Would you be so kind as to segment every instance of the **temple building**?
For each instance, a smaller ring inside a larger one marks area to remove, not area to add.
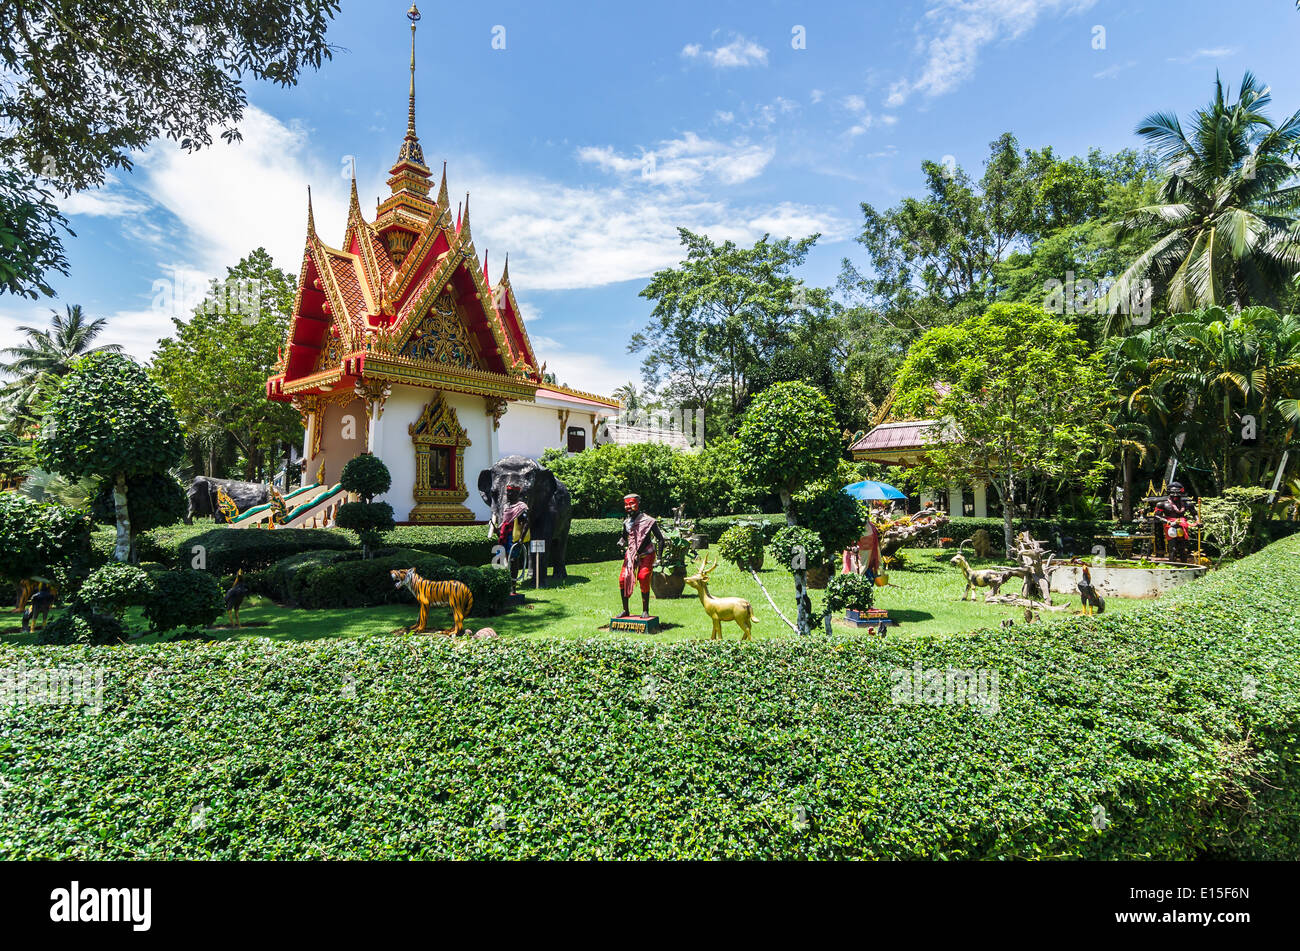
[[[303,480],[333,487],[346,463],[362,451],[381,457],[392,475],[392,489],[378,500],[391,503],[398,521],[441,524],[487,520],[489,512],[473,487],[479,472],[510,453],[538,457],[549,446],[579,452],[592,445],[603,418],[619,411],[616,400],[543,381],[544,366],[534,353],[509,277],[508,258],[494,283],[472,240],[469,195],[453,214],[443,165],[436,193],[415,126],[415,23],[420,14],[413,5],[408,127],[387,183],[392,193],[379,204],[373,221],[362,214],[354,173],[345,232],[337,249],[317,236],[309,190],[305,244],[288,336],[266,390],[269,399],[292,402],[305,422]]]

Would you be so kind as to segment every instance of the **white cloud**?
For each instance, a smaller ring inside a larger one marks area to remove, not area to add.
[[[138,213],[148,206],[147,202],[124,192],[119,181],[113,176],[109,176],[101,187],[86,191],[76,192],[66,197],[60,197],[57,202],[61,211],[66,215],[78,215],[108,217],[121,217]]]
[[[850,112],[855,113],[863,113],[866,109],[866,101],[861,95],[848,95],[842,101],[843,107]]]
[[[1233,55],[1238,52],[1238,48],[1221,46],[1217,47],[1198,49],[1182,56],[1168,58],[1169,62],[1184,64],[1190,63],[1202,59],[1218,59]]]
[[[824,97],[824,92],[819,89],[813,89],[810,93],[810,101],[814,104],[820,103]]]
[[[609,146],[579,148],[578,159],[622,177],[634,176],[648,184],[676,187],[696,185],[708,180],[730,185],[749,180],[760,174],[773,157],[772,148],[740,141],[727,144],[703,138],[688,131],[680,138],[661,142],[657,148],[642,151],[636,155],[622,155]]]
[[[890,108],[900,107],[914,92],[933,97],[950,91],[974,74],[981,49],[994,42],[1016,39],[1032,28],[1041,15],[1076,13],[1091,8],[1096,0],[929,0],[923,24],[918,29],[924,34],[917,44],[925,59],[924,66],[915,78],[900,78],[891,84],[885,103]]]
[[[767,65],[768,50],[752,40],[738,34],[730,43],[711,50],[704,49],[699,43],[686,44],[681,51],[682,58],[693,59],[703,59],[719,69]]]

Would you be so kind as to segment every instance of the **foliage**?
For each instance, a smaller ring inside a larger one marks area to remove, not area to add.
[[[849,609],[864,612],[873,607],[876,588],[874,580],[863,574],[848,572],[832,575],[827,584],[822,614],[815,620],[820,621],[827,613],[836,614]]]
[[[903,637],[650,644],[606,637],[564,641],[505,637],[466,645],[433,638],[380,637],[284,644],[252,639],[205,645],[138,646],[128,650],[0,648],[0,666],[92,663],[106,667],[103,717],[70,705],[19,705],[9,710],[0,762],[9,807],[0,812],[0,851],[6,859],[492,859],[1242,859],[1289,858],[1300,848],[1300,773],[1294,757],[1300,702],[1293,666],[1300,642],[1293,601],[1300,582],[1300,542],[1291,539],[1132,612],[1017,627],[1016,638],[997,628],[940,640]],[[944,685],[948,671],[996,675],[997,715]],[[213,805],[204,824],[177,823],[200,801]],[[902,679],[917,670],[920,690],[906,691]]]
[[[719,555],[728,562],[742,569],[755,569],[762,564],[764,554],[763,533],[761,527],[752,522],[742,522],[734,525],[724,531],[717,541]]]
[[[359,559],[360,555],[356,551],[316,550],[302,552],[282,559],[267,568],[245,575],[252,591],[284,604],[296,604],[301,594],[301,579],[313,568],[342,561]]]
[[[209,572],[188,568],[177,568],[154,573],[149,577],[154,591],[144,607],[144,614],[154,631],[163,632],[180,628],[201,628],[210,626],[224,611],[224,592],[216,577]]]
[[[37,457],[43,467],[68,476],[93,475],[105,477],[141,475],[166,471],[179,463],[183,440],[172,402],[148,377],[144,369],[125,356],[100,352],[75,360],[69,373],[63,378],[37,442]]]
[[[39,502],[14,492],[0,492],[0,578],[12,584],[35,575],[52,580],[58,566],[86,560],[89,556],[89,521],[84,514],[54,504]]]
[[[177,567],[196,567],[195,559],[201,557],[201,566],[220,576],[231,576],[241,569],[248,573],[266,567],[290,555],[313,550],[347,550],[354,547],[354,539],[348,533],[321,529],[288,529],[274,530],[219,528],[207,528],[196,531],[180,532],[169,543],[160,560]],[[149,550],[142,546],[142,556]]]
[[[135,535],[157,528],[176,524],[185,518],[188,508],[185,486],[169,471],[130,476],[127,480],[128,510],[131,522],[131,533]],[[111,479],[102,479],[92,501],[91,514],[97,524],[113,524],[116,519],[112,495],[113,485]]]
[[[48,329],[20,325],[16,330],[26,338],[23,343],[0,350],[9,360],[0,366],[0,373],[11,378],[2,389],[7,412],[19,425],[38,421],[44,403],[59,381],[70,372],[74,361],[93,353],[121,353],[121,346],[116,344],[92,346],[93,342],[105,329],[106,318],[87,319],[80,305],[66,305],[64,315],[53,309],[51,325]]]
[[[806,567],[829,566],[830,562],[820,536],[812,529],[796,526],[784,526],[777,530],[772,541],[772,550],[782,568],[788,571],[794,571],[796,552],[802,552],[802,562]]]
[[[856,545],[868,523],[868,509],[864,504],[844,492],[838,480],[832,482],[824,480],[807,486],[795,495],[793,508],[798,524],[812,530],[818,536],[817,557],[809,550],[810,561],[831,562],[845,549]]]
[[[1225,490],[1222,496],[1201,499],[1199,509],[1205,539],[1219,551],[1220,561],[1238,555],[1256,532],[1257,523],[1262,516],[1270,491],[1261,487],[1232,487]]]
[[[117,562],[110,562],[91,572],[83,582],[77,594],[78,600],[95,612],[112,616],[120,622],[129,607],[145,604],[151,596],[152,588],[149,576],[139,567]]]
[[[362,453],[349,460],[343,467],[339,482],[344,490],[359,495],[364,502],[371,502],[375,496],[384,494],[390,489],[392,481],[388,468],[379,457],[368,453]]]
[[[842,445],[831,406],[824,395],[809,385],[797,382],[784,382],[773,385],[755,398],[746,412],[737,435],[736,467],[741,479],[755,486],[778,492],[783,509],[790,518],[792,496],[801,486],[836,471]]]
[[[296,285],[295,277],[275,267],[271,255],[259,247],[228,269],[224,282],[213,282],[210,292],[188,320],[173,317],[174,335],[159,341],[150,371],[180,409],[187,433],[186,456],[197,473],[226,477],[227,440],[243,459],[243,478],[250,481],[267,478],[266,468],[289,445],[301,445],[302,427],[299,415],[289,403],[266,400],[266,379],[276,373],[278,354],[287,336]]]
[[[659,551],[659,556],[655,565],[655,570],[663,574],[678,573],[685,568],[687,560],[694,557],[690,540],[682,529],[671,523],[663,523],[661,529],[664,541]]]
[[[335,522],[338,527],[356,532],[362,542],[363,550],[363,557],[369,557],[371,550],[383,542],[385,533],[392,530],[395,526],[394,512],[390,503],[358,502],[346,502],[339,506],[336,515]]]
[[[927,445],[927,463],[914,470],[914,481],[936,485],[983,482],[994,487],[1003,506],[1005,545],[1010,549],[1017,487],[1030,477],[1058,480],[1077,479],[1090,488],[1098,484],[1106,468],[1108,434],[1106,410],[1112,395],[1101,357],[1089,352],[1071,324],[1029,304],[994,304],[982,315],[927,332],[912,346],[897,381],[899,412],[937,420]]]
[[[772,239],[766,234],[751,248],[741,248],[730,240],[718,245],[706,236],[678,228],[686,256],[678,267],[657,271],[639,296],[655,302],[648,327],[630,339],[629,352],[646,354],[642,366],[644,378],[652,384],[667,383],[674,403],[712,410],[717,402],[728,420],[737,416],[751,392],[750,382],[804,312],[828,305],[827,291],[807,287],[790,272],[801,264],[818,237]]]
[[[1185,131],[1175,113],[1149,114],[1136,130],[1156,147],[1165,172],[1156,203],[1136,209],[1124,218],[1122,233],[1142,236],[1148,244],[1114,284],[1105,303],[1109,313],[1117,301],[1130,299],[1138,282],[1151,279],[1168,312],[1182,312],[1217,305],[1238,308],[1252,304],[1276,304],[1300,263],[1300,198],[1295,157],[1300,147],[1300,110],[1275,125],[1264,113],[1272,97],[1250,72],[1244,73],[1235,102],[1217,75],[1213,102],[1195,114],[1190,128]]]
[[[303,68],[318,68],[332,53],[325,40],[326,28],[339,7],[335,0],[281,0],[268,4],[226,4],[203,0],[189,0],[168,16],[158,16],[155,6],[142,0],[125,0],[103,9],[70,0],[45,3],[17,3],[0,6],[0,62],[8,79],[0,91],[0,116],[6,133],[0,139],[0,165],[11,170],[0,189],[4,281],[0,288],[31,295],[51,292],[42,275],[47,268],[63,271],[66,265],[55,226],[63,224],[45,186],[64,194],[104,184],[110,168],[131,169],[131,152],[141,152],[157,139],[167,138],[189,151],[210,145],[214,128],[226,142],[237,140],[246,99],[244,81],[265,80],[283,86],[295,84]]]
[[[479,616],[498,613],[510,592],[509,572],[493,567],[463,567],[442,556],[401,551],[358,561],[337,561],[330,564],[304,564],[299,566],[292,583],[299,604],[304,608],[362,607],[399,602],[412,603],[414,598],[406,589],[395,587],[389,571],[414,567],[418,574],[430,581],[455,580],[465,584],[474,596],[473,614]]]
[[[125,640],[125,633],[121,621],[112,615],[75,608],[62,613],[36,631],[37,643],[41,645],[104,645],[117,644]]]

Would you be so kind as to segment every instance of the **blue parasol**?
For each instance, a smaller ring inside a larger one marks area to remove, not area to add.
[[[862,500],[903,500],[907,498],[906,494],[893,486],[882,482],[866,480],[844,486],[843,491],[855,498]]]

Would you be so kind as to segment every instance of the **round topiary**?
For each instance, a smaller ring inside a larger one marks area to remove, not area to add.
[[[718,541],[719,556],[743,570],[756,570],[762,567],[764,554],[763,537],[761,526],[750,523],[739,523],[724,531]]]
[[[224,611],[224,594],[216,578],[210,573],[195,569],[183,568],[156,573],[151,576],[153,591],[143,610],[154,631],[161,632],[179,628],[200,628],[210,626]]]
[[[874,581],[867,576],[849,572],[835,575],[828,581],[823,609],[817,620],[821,620],[827,613],[836,613],[849,609],[865,611],[874,606],[875,586]]]
[[[806,383],[792,381],[773,384],[755,397],[748,408],[737,433],[738,450],[734,463],[742,480],[751,486],[778,492],[783,508],[788,510],[793,493],[807,483],[830,475],[836,471],[842,447],[840,429],[836,422],[833,408],[824,394]]]
[[[827,560],[833,559],[835,554],[856,544],[866,528],[868,514],[865,506],[838,487],[823,481],[806,486],[793,497],[793,508],[798,523],[816,533]]]
[[[391,486],[391,476],[387,467],[378,457],[368,453],[364,453],[355,457],[346,463],[340,476],[340,485],[346,491],[357,494],[364,502],[369,502],[376,496],[384,494]]]
[[[126,563],[110,562],[91,572],[82,584],[76,597],[92,611],[112,616],[120,622],[128,606],[143,605],[148,601],[152,588],[147,572]]]
[[[122,624],[112,616],[87,610],[74,610],[65,612],[37,631],[37,643],[44,645],[66,645],[77,644],[100,645],[120,643],[125,640]]]
[[[820,536],[810,529],[798,526],[787,526],[778,530],[773,538],[772,547],[774,554],[786,570],[796,570],[795,555],[798,550],[802,550],[801,568],[805,569],[810,567],[826,565],[828,559]]]

